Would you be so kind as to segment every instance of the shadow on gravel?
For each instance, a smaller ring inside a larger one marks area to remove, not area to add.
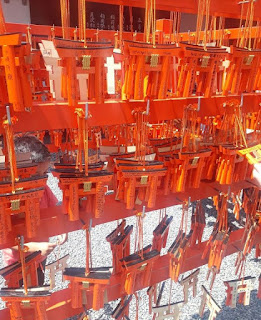
[[[249,260],[252,261],[253,261],[257,263],[261,263],[261,257],[257,258],[253,258]],[[261,317],[260,316],[260,318],[261,318]]]
[[[240,209],[240,219],[238,222],[235,218],[233,211],[234,206],[232,202],[229,202],[227,208],[228,206],[228,221],[233,230],[236,230],[243,226],[244,226],[244,222],[245,214],[244,210]],[[217,211],[213,203],[212,199],[207,198],[202,200],[203,209],[204,209],[206,216],[206,218],[217,218]],[[212,227],[215,223],[214,221],[207,221],[207,225],[208,227]]]
[[[253,290],[251,293],[250,304],[249,306],[245,306],[240,304],[237,304],[237,308],[233,309],[225,305],[225,299],[222,304],[222,309],[218,315],[217,314],[216,320],[227,320],[231,319],[236,320],[260,320],[261,318],[261,301],[257,297],[257,290]],[[207,320],[209,316],[210,312],[206,308],[206,311],[201,319],[199,316],[199,314],[195,314],[189,319],[197,320],[202,319],[203,320]]]
[[[103,314],[97,317],[96,317],[92,319],[101,320],[110,320],[112,319],[111,316],[113,309],[110,305],[111,304],[106,304],[104,305]],[[81,315],[79,315],[66,319],[69,320],[78,320],[80,316]]]

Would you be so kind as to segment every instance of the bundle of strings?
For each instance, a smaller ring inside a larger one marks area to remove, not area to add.
[[[170,20],[174,21],[173,22],[173,26],[172,30],[170,30],[169,34],[173,33],[173,36],[174,42],[179,42],[179,37],[178,37],[180,30],[181,16],[181,12],[177,12],[171,11],[170,14]]]
[[[228,202],[228,195],[226,194],[221,194],[218,202],[216,207],[217,211],[217,217],[218,227],[218,231],[223,231],[227,232],[228,230],[228,212],[227,208]]]
[[[204,18],[205,15],[205,26],[204,30],[203,41],[204,48],[206,51],[206,44],[207,44],[210,20],[210,0],[199,0],[198,7],[197,23],[195,37],[195,44],[197,44],[197,46],[200,42],[200,38],[203,24]]]
[[[86,45],[86,1],[84,0],[78,0],[78,15],[79,33],[79,37],[81,41],[84,41],[84,45]]]
[[[150,36],[152,33],[152,44],[155,45],[156,41],[156,0],[146,0],[145,16],[144,33],[145,38],[145,42],[150,43]]]
[[[213,41],[218,47],[219,47],[226,44],[224,44],[225,26],[225,19],[224,17],[220,17],[212,16],[209,25],[209,29],[205,31],[206,41],[206,43],[209,43]]]
[[[237,44],[238,47],[243,48],[247,47],[250,51],[252,44],[252,33],[254,14],[254,8],[255,0],[246,0],[248,1],[243,1],[239,3],[242,5],[241,10],[240,26],[238,35]],[[245,21],[245,25],[243,25],[243,19],[245,10],[244,9],[244,4],[246,4],[247,2],[247,9]]]
[[[226,144],[231,144],[236,146],[236,147],[240,146],[241,147],[243,146],[247,148],[245,120],[242,113],[242,108],[237,100],[232,100],[225,105],[225,114],[224,114],[220,129],[217,136],[217,143]]]
[[[65,39],[69,39],[70,37],[70,4],[69,0],[60,0],[61,16],[62,24],[62,28],[63,38]]]
[[[199,131],[200,127],[198,124],[198,115],[197,106],[196,104],[194,105],[190,105],[185,108],[184,109],[183,117],[182,121],[181,138],[181,152],[184,147],[187,151],[191,151],[194,152],[198,151],[198,147],[196,142],[197,138],[199,135]]]
[[[219,28],[218,26],[219,34],[219,38],[217,42],[218,47],[219,46],[222,46],[224,43],[225,26],[225,18],[223,17],[219,17]]]
[[[212,16],[211,19],[210,25],[209,32],[207,36],[207,42],[209,43],[213,40],[215,42],[216,42],[217,36],[217,18],[216,16]]]
[[[135,135],[136,143],[136,148],[135,157],[139,162],[144,164],[145,166],[145,158],[147,149],[148,139],[148,116],[145,112],[141,112],[139,111],[135,113],[136,119]]]

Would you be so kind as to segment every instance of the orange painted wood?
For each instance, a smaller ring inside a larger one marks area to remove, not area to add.
[[[25,239],[25,242],[36,241],[48,241],[49,237],[81,229],[84,225],[79,221],[70,222],[63,206],[56,206],[41,210],[41,228],[38,228],[37,236],[33,238],[27,238],[25,232],[25,225],[23,221],[17,219],[13,226],[12,233],[9,233],[7,242],[1,245],[0,246],[0,250],[6,248],[11,247],[15,245],[15,238],[19,235],[24,235]],[[192,202],[203,198],[212,197],[219,194],[220,191],[227,192],[229,187],[232,192],[253,186],[251,182],[242,181],[244,182],[238,182],[231,185],[220,185],[216,182],[201,182],[199,189],[190,189],[183,193],[178,193],[174,194],[170,197],[158,193],[155,206],[152,210],[156,210],[182,204],[182,202],[190,197]],[[93,227],[97,225],[121,219],[135,215],[138,211],[142,211],[142,207],[138,206],[134,209],[130,210],[126,209],[125,203],[117,201],[115,201],[115,195],[116,194],[105,196],[104,214],[99,218],[90,215],[89,219],[92,219],[92,225]],[[90,221],[86,219],[86,214],[80,212],[80,218],[81,216],[87,225]]]
[[[49,102],[45,103],[37,103],[33,105],[32,112],[25,112],[13,113],[18,116],[19,121],[14,126],[14,132],[27,132],[68,128],[77,128],[77,123],[73,108],[68,107],[68,104],[64,102]],[[89,126],[94,126],[117,125],[121,124],[136,123],[132,111],[138,107],[142,107],[146,110],[146,101],[116,101],[108,100],[101,104],[97,104],[94,102],[89,102],[89,112],[92,116],[88,121]],[[174,98],[163,100],[153,100],[150,104],[150,108],[149,123],[156,123],[163,120],[182,119],[184,107],[190,104],[194,104],[198,102],[198,97],[190,97],[188,98]],[[226,97],[222,96],[217,96],[210,98],[201,98],[201,107],[199,113],[199,117],[220,115],[224,114],[223,102],[236,99],[241,100],[241,96],[231,96]],[[255,112],[260,109],[261,95],[255,94],[244,94],[243,105],[243,112]],[[2,118],[5,114],[5,109],[0,107],[0,117]],[[85,109],[85,102],[79,102],[79,107]],[[0,134],[3,134],[3,128],[0,128]]]

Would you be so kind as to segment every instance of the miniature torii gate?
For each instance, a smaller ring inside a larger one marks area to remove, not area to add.
[[[87,293],[92,290],[93,296],[92,307],[94,310],[98,310],[104,307],[104,305],[107,301],[107,287],[110,282],[111,273],[109,268],[91,268],[89,274],[86,275],[85,268],[66,268],[63,274],[65,280],[68,280],[72,283],[70,284],[71,290],[71,298],[72,308],[79,308],[83,305],[87,304]]]
[[[95,98],[97,103],[102,103],[104,100],[106,90],[105,89],[105,67],[104,65],[106,58],[111,56],[113,52],[113,47],[111,46],[104,47],[100,46],[95,47],[91,46],[87,48],[77,46],[73,46],[74,41],[69,41],[68,46],[64,46],[64,43],[57,42],[56,47],[57,52],[62,61],[60,65],[64,67],[62,91],[64,97],[68,99],[69,105],[76,107],[79,99],[79,92],[77,78],[78,71],[77,70],[77,59],[82,59],[82,69],[81,73],[89,73],[88,84],[88,96],[90,99]]]
[[[166,169],[163,168],[163,163],[156,162],[158,163],[151,162],[151,164],[144,167],[144,166],[137,164],[132,164],[127,167],[123,165],[118,165],[119,172],[117,176],[119,181],[118,190],[118,195],[120,200],[126,201],[126,209],[133,209],[135,205],[135,198],[137,189],[141,188],[146,190],[146,195],[144,200],[147,202],[147,207],[152,209],[155,205],[156,198],[159,181],[166,175]]]
[[[49,270],[50,274],[49,273],[50,281],[50,289],[53,289],[55,286],[55,274],[60,271],[62,271],[63,272],[67,266],[67,260],[69,259],[69,255],[67,255],[56,261],[47,265],[46,264],[45,270]]]
[[[208,320],[215,320],[216,317],[219,312],[220,312],[221,308],[213,298],[204,286],[202,285],[203,294],[199,312],[200,317],[202,317],[204,313],[206,303],[210,311],[210,314]]]
[[[106,237],[106,240],[110,243],[113,257],[113,273],[117,273],[121,272],[122,268],[121,266],[122,264],[120,260],[124,258],[125,257],[130,255],[130,238],[133,228],[133,226],[126,226],[126,220],[124,219],[121,224]]]
[[[25,270],[27,282],[30,287],[36,287],[38,284],[37,269],[43,259],[43,258],[40,251],[37,251],[25,257],[26,268]],[[1,269],[0,270],[0,274],[5,280],[5,284],[10,288],[19,288],[20,286],[20,282],[23,278],[22,273],[22,267],[21,262],[18,261],[8,266]]]
[[[5,72],[5,76],[0,76],[1,90],[0,96],[0,100],[4,103],[12,103],[14,111],[20,111],[29,110],[32,106],[32,94],[31,90],[30,83],[26,74],[27,70],[25,62],[25,57],[30,55],[30,50],[29,46],[22,44],[22,35],[18,33],[13,33],[15,34],[0,35],[0,46],[2,50],[2,56],[0,61],[0,65],[4,67]],[[6,93],[5,90],[5,85],[6,87]]]
[[[174,45],[158,45],[154,46],[150,44],[132,41],[125,41],[124,44],[126,58],[125,59],[125,64],[126,66],[124,83],[122,89],[122,100],[133,98],[136,100],[143,100],[146,96],[161,99],[166,99],[169,81],[172,76],[172,73],[176,72],[172,66],[173,66],[171,59],[173,56],[176,57],[180,55],[180,49]],[[146,57],[150,57],[150,64],[146,63]],[[134,67],[136,65],[136,70]]]
[[[200,46],[193,45],[186,43],[181,43],[181,47],[184,53],[184,59],[179,77],[178,83],[177,96],[182,97],[186,97],[191,96],[195,88],[195,85],[197,85],[196,91],[198,94],[202,94],[206,97],[211,97],[215,92],[216,85],[215,84],[216,79],[220,77],[223,71],[222,68],[222,63],[225,59],[227,54],[226,49],[219,48],[213,47],[207,47],[207,50]],[[197,78],[197,72],[199,72],[199,76]],[[218,89],[221,91],[221,88]]]
[[[240,295],[239,302],[243,304],[244,305],[249,305],[250,301],[250,294],[254,287],[253,285],[254,283],[255,278],[250,276],[241,279],[226,281],[224,283],[227,287],[227,294],[226,305],[231,307],[232,308],[236,308],[238,294]]]
[[[224,85],[223,91],[223,95],[228,95],[229,91],[232,94],[239,94],[243,92],[251,92],[255,89],[261,90],[256,87],[256,80],[258,76],[258,67],[260,64],[261,50],[250,50],[243,48],[233,48],[231,55],[231,59]]]
[[[153,265],[159,257],[160,253],[156,250],[148,251],[151,249],[151,245],[141,250],[144,252],[137,252],[129,256],[122,259],[122,285],[121,292],[128,294],[133,294],[135,286],[137,276],[139,275],[139,281],[141,281],[144,287],[148,286],[149,284],[153,268]]]
[[[70,174],[60,174],[60,187],[64,193],[64,202],[66,203],[70,222],[79,220],[79,215],[80,211],[78,203],[80,198],[87,197],[87,202],[85,210],[86,213],[90,211],[97,217],[101,217],[103,213],[104,208],[105,190],[104,192],[105,185],[112,179],[112,174],[102,171],[92,172],[86,177],[82,174],[83,175]],[[90,201],[94,199],[94,202]]]
[[[173,217],[172,216],[168,217],[167,214],[160,222],[153,232],[153,239],[152,246],[152,250],[155,249],[159,251],[160,252],[163,247],[165,249],[168,236],[169,230],[170,225],[173,219]]]
[[[0,292],[0,296],[3,301],[10,304],[10,309],[11,319],[23,319],[22,312],[23,308],[32,309],[32,318],[42,320],[47,320],[46,304],[50,298],[51,294],[45,287],[38,287],[36,291],[33,287],[33,289],[29,289],[28,294],[24,294],[23,289],[14,289],[2,288]]]
[[[197,289],[198,277],[200,270],[199,268],[192,273],[186,277],[180,280],[179,283],[183,286],[184,298],[184,302],[187,303],[188,301],[188,292],[189,288],[193,287],[193,297],[196,297],[197,293]]]
[[[179,318],[180,312],[180,308],[184,305],[184,301],[178,301],[180,302],[173,303],[168,305],[158,306],[152,308],[153,313],[157,315],[156,316],[155,320],[162,320],[169,319],[178,320]]]

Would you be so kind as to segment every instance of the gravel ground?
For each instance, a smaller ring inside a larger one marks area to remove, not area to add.
[[[217,277],[212,292],[213,297],[222,308],[216,319],[219,320],[238,319],[253,320],[261,319],[261,300],[257,299],[258,278],[261,271],[260,260],[254,259],[254,249],[247,258],[245,276],[252,276],[256,278],[249,306],[238,305],[235,310],[225,306],[225,287],[223,281],[228,280],[236,279],[234,266],[236,257],[236,254],[230,255],[223,260],[220,274]],[[116,226],[116,222],[112,222],[94,227],[91,232],[92,250],[92,261],[94,267],[105,266],[112,266],[112,257],[109,243],[104,239]],[[55,249],[48,257],[47,263],[54,261],[60,255],[71,254],[68,263],[69,267],[85,267],[85,233],[82,231],[70,232],[68,241],[58,249]],[[207,265],[201,267],[200,271],[197,298],[189,297],[189,301],[181,310],[180,320],[200,319],[198,312],[201,300],[201,285],[204,284],[208,289],[210,284],[206,281]],[[161,255],[165,254],[177,235],[181,217],[181,206],[176,206],[166,209],[167,215],[174,215],[174,220],[171,225],[167,244],[166,248],[162,250]],[[144,220],[144,246],[150,244],[152,239],[152,232],[159,222],[159,211],[155,211],[147,214]],[[215,220],[216,212],[210,199],[204,199],[204,205],[207,225],[204,231],[203,240],[207,240],[211,234]],[[139,320],[148,320],[152,319],[148,312],[148,301],[146,293],[146,289],[139,291]],[[98,312],[91,312],[91,320],[98,319],[102,320],[111,319],[110,314],[119,301],[115,301],[106,305],[104,309]],[[177,283],[172,283],[171,302],[177,302],[183,300],[183,291],[181,286]],[[60,202],[62,199],[62,193],[58,187],[56,178],[49,174],[48,184]],[[170,285],[170,281],[167,279],[161,302],[161,304],[165,304],[169,302]],[[60,290],[68,286],[68,282],[62,282],[62,277],[59,273],[56,278],[56,286],[53,291]],[[136,302],[134,297],[131,302],[130,313],[130,319],[134,320],[136,315]],[[233,218],[232,211],[230,207],[230,219],[235,228],[241,227]],[[136,225],[136,220],[133,216],[127,219],[128,224]],[[132,236],[132,252],[134,246],[135,226]],[[202,319],[208,319],[209,313],[207,310]],[[0,269],[3,265],[2,256],[0,251]],[[0,288],[4,285],[4,280],[0,277]],[[0,299],[0,308],[5,307]],[[46,284],[49,281],[47,273],[46,278]],[[70,319],[73,320],[78,318],[76,316]],[[51,240],[55,240],[54,236]]]

